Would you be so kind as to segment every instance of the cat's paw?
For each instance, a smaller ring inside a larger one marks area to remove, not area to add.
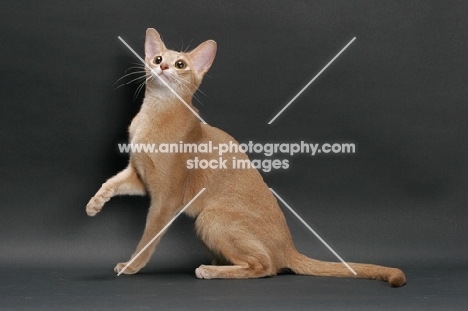
[[[114,271],[117,274],[124,274],[129,275],[137,273],[140,269],[131,268],[133,267],[131,265],[126,268],[125,267],[127,265],[126,261],[125,263],[119,263],[115,266]],[[125,270],[123,269],[125,268]]]
[[[102,197],[93,197],[88,203],[86,207],[86,212],[88,215],[89,216],[94,216],[101,211],[105,201]]]
[[[216,273],[217,272],[213,271],[212,267],[204,265],[200,265],[195,271],[196,277],[200,279],[211,279],[215,277]]]
[[[108,201],[109,201],[112,196],[113,192],[113,190],[109,188],[106,188],[102,187],[95,196],[91,198],[86,207],[86,211],[89,216],[94,216],[102,210],[104,204]]]

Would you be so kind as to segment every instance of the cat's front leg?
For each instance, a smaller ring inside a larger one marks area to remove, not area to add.
[[[115,266],[114,271],[117,275],[118,274],[120,273],[128,275],[135,274],[140,271],[142,267],[143,269],[143,264],[142,266],[134,267],[134,264],[129,265],[126,269],[125,267],[126,267],[128,262],[121,262],[123,263],[119,263]]]
[[[129,166],[105,182],[93,197],[91,198],[86,207],[86,211],[89,216],[94,216],[101,211],[104,204],[116,195],[144,195],[146,192],[145,186],[141,181],[133,167],[130,164]]]
[[[155,202],[150,206],[143,235],[134,252],[129,261],[120,263],[117,264],[114,269],[115,273],[131,274],[135,274],[146,265],[165,231],[167,230],[167,226],[181,208],[181,200],[177,197],[176,193],[169,193],[167,198],[161,198],[162,204]],[[130,265],[126,268],[127,263],[131,261]]]
[[[86,207],[86,211],[89,217],[90,216],[94,216],[101,211],[103,206],[106,202],[110,200],[114,193],[114,190],[106,185],[106,183],[104,183],[95,195],[91,198]]]

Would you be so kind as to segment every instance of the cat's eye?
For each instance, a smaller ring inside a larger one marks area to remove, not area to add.
[[[176,68],[180,69],[184,69],[186,67],[186,63],[184,61],[180,60],[177,60],[175,64]]]
[[[162,57],[160,56],[156,56],[154,60],[155,64],[160,64],[162,61]]]

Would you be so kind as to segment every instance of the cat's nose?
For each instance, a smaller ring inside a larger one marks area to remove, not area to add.
[[[168,65],[164,63],[161,63],[160,66],[161,70],[164,70],[169,69]]]

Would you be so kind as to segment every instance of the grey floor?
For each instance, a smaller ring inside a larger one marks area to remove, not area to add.
[[[116,276],[110,267],[99,266],[83,267],[34,268],[30,266],[11,265],[0,268],[0,310],[7,310],[468,310],[467,285],[468,267],[402,267],[407,274],[408,282],[406,286],[395,289],[380,281],[299,276],[287,274],[269,278],[246,280],[197,280],[192,269],[154,270],[131,276]]]

